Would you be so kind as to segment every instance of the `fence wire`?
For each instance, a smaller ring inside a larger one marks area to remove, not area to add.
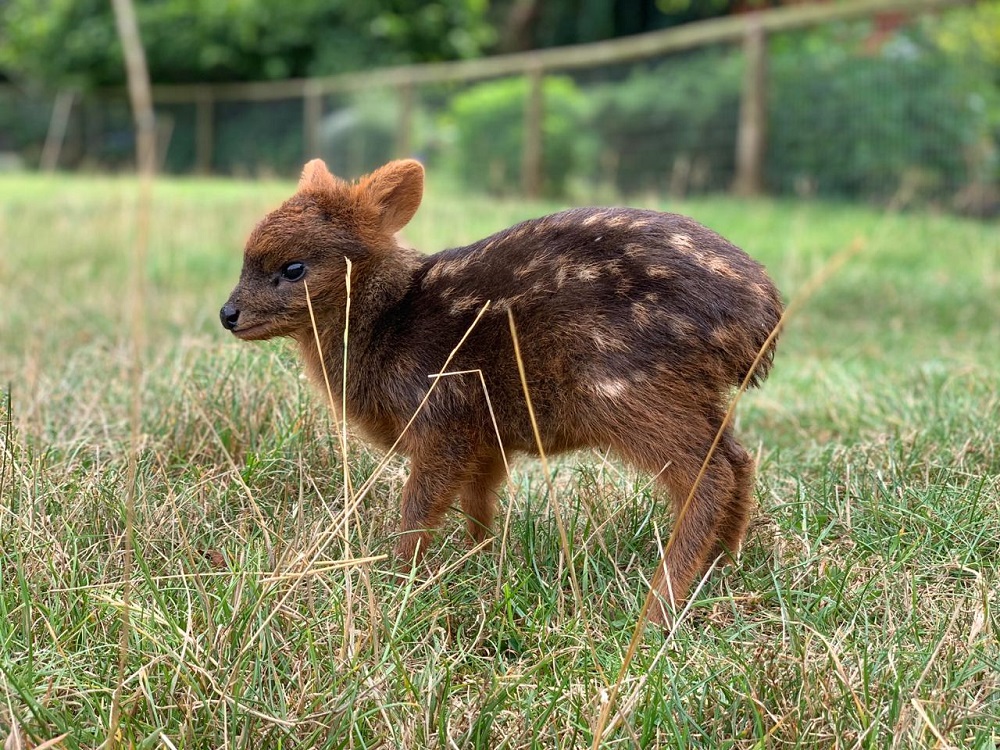
[[[880,201],[900,196],[974,213],[991,213],[999,207],[995,72],[942,53],[927,39],[928,17],[897,19],[889,34],[872,19],[772,35],[767,40],[763,180],[767,192],[802,196],[821,195]],[[517,76],[460,83],[416,84],[307,98],[298,96],[262,101],[204,97],[157,106],[160,158],[164,171],[256,177],[294,176],[307,158],[323,157],[335,173],[352,178],[398,156],[413,156],[466,189],[517,195],[524,183],[529,78]],[[654,193],[684,196],[732,189],[746,62],[741,44],[723,43],[626,64],[608,65],[571,73],[545,72],[542,84],[540,190],[551,197]],[[60,169],[113,170],[132,169],[133,132],[125,100],[121,94],[93,93],[76,96],[58,155]],[[37,166],[44,150],[55,95],[0,88],[0,165]]]

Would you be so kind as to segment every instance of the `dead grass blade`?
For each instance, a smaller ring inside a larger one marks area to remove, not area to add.
[[[121,612],[122,624],[119,645],[118,671],[105,747],[112,748],[117,746],[121,706],[122,688],[125,678],[130,630],[129,612],[130,608],[135,507],[137,489],[142,407],[142,358],[145,341],[143,302],[146,298],[143,287],[152,213],[152,188],[155,175],[156,133],[149,74],[132,0],[113,0],[112,4],[119,38],[124,52],[131,108],[136,127],[136,156],[140,180],[136,218],[137,232],[133,248],[132,271],[129,289],[129,310],[132,327],[129,381],[132,394],[130,413],[130,448],[128,457],[123,566],[123,606]]]
[[[563,554],[569,573],[577,613],[583,623],[584,629],[594,662],[594,666],[601,678],[606,679],[592,639],[586,610],[583,603],[581,590],[577,579],[574,560],[561,511],[558,505],[555,489],[532,403],[523,360],[521,354],[520,345],[512,310],[508,307],[507,314],[519,375],[547,487],[550,508],[555,518]]]

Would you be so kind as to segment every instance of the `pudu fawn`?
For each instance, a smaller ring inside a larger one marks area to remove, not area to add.
[[[395,554],[410,565],[425,551],[443,515],[458,496],[473,542],[483,541],[491,532],[498,488],[506,475],[502,451],[539,453],[517,364],[508,311],[512,315],[542,448],[548,454],[590,447],[610,448],[625,461],[656,476],[674,501],[675,531],[653,583],[659,596],[649,618],[663,624],[713,558],[723,552],[736,553],[744,536],[752,503],[754,462],[727,425],[686,509],[681,512],[724,418],[726,395],[744,380],[782,314],[780,295],[760,264],[713,231],[681,215],[624,208],[579,208],[527,221],[470,245],[427,256],[399,246],[393,236],[414,216],[422,199],[424,170],[416,160],[393,161],[353,184],[333,176],[320,159],[307,163],[296,193],[257,225],[247,241],[240,280],[220,313],[223,326],[245,341],[287,336],[296,340],[308,374],[325,392],[324,369],[336,401],[342,394],[348,259],[350,263],[350,312],[346,370],[346,401],[335,406],[366,439],[385,450],[394,443],[409,460],[410,472],[402,492],[401,527]],[[773,341],[759,360],[750,383],[764,380],[774,355]],[[447,369],[457,374],[435,378],[464,336]],[[307,287],[315,315],[315,334],[307,303]]]

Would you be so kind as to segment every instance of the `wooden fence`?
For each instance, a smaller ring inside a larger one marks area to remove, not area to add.
[[[195,115],[195,167],[199,173],[209,173],[213,160],[216,104],[220,102],[257,102],[302,99],[304,158],[317,154],[325,96],[382,88],[396,90],[402,103],[397,127],[396,150],[401,156],[409,153],[413,129],[415,89],[423,84],[466,83],[508,76],[524,76],[529,82],[525,110],[521,177],[524,194],[537,197],[543,183],[543,81],[547,74],[634,62],[719,43],[742,43],[746,62],[736,146],[736,171],[732,189],[744,195],[762,191],[763,164],[767,138],[767,35],[840,21],[878,17],[882,14],[912,15],[957,6],[974,4],[976,0],[844,0],[826,3],[790,6],[693,23],[670,29],[600,42],[469,60],[387,68],[316,78],[228,84],[154,85],[153,100],[158,105],[194,105]],[[63,105],[52,119],[64,128],[65,113]]]

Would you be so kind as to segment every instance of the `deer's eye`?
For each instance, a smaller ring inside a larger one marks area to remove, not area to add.
[[[281,268],[280,275],[283,280],[295,282],[303,278],[305,274],[306,270],[305,264],[301,262],[290,262]]]

